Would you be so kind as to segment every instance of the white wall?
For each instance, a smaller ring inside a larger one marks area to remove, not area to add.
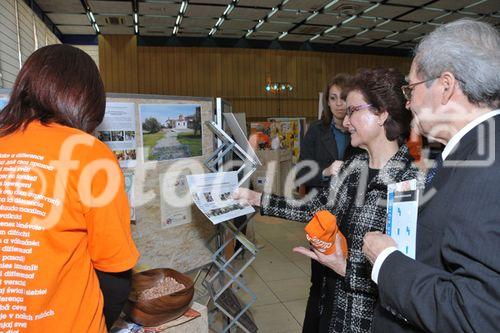
[[[20,68],[30,54],[42,46],[60,43],[60,41],[34,13],[23,0],[0,0],[0,88],[11,88],[19,71]]]
[[[95,61],[95,62],[98,68],[99,68],[99,56],[98,45],[71,45],[82,50],[92,57],[91,58]]]

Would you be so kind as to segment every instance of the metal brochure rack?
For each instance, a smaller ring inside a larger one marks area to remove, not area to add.
[[[255,245],[247,239],[241,231],[249,219],[237,229],[232,222],[224,222],[217,225],[217,248],[212,257],[212,267],[217,270],[206,279],[204,283],[216,308],[227,317],[227,324],[220,332],[230,332],[230,329],[238,327],[245,332],[250,333],[256,332],[257,328],[250,315],[247,311],[256,300],[256,296],[246,285],[242,275],[243,271],[254,261],[258,251]],[[242,163],[238,170],[239,185],[243,184],[256,169],[260,162],[249,155],[226,133],[214,122],[210,121],[205,123],[217,137],[219,145],[212,155],[205,161],[205,166],[213,172],[222,171],[222,162],[233,153],[241,159]],[[242,245],[234,252],[230,258],[226,258],[226,249],[234,245],[236,239]],[[235,294],[234,290],[245,293],[251,298],[245,305]],[[235,261],[241,253],[241,260]],[[249,255],[243,256],[245,250]]]

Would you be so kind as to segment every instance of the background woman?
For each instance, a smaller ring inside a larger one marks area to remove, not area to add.
[[[300,187],[300,194],[306,195],[313,191],[321,191],[329,186],[330,177],[332,173],[330,166],[336,161],[343,161],[346,150],[350,151],[350,136],[347,129],[343,125],[346,112],[345,90],[350,77],[346,74],[337,74],[329,81],[324,90],[322,102],[323,111],[321,119],[311,123],[301,145],[300,161],[309,161],[317,164],[318,172]],[[317,332],[319,325],[319,309],[321,293],[321,288],[325,266],[311,259],[311,284],[303,327],[303,332]],[[301,168],[297,174],[297,178],[303,177],[310,168]]]
[[[351,134],[351,145],[364,149],[365,153],[357,154],[344,163],[338,176],[333,178],[329,188],[307,201],[297,201],[269,194],[263,194],[243,189],[236,192],[235,197],[261,207],[261,214],[274,216],[301,222],[308,222],[318,210],[328,210],[337,217],[337,222],[342,233],[346,236],[348,244],[348,255],[346,259],[340,251],[328,256],[322,256],[318,253],[301,248],[295,250],[321,262],[330,268],[324,282],[321,295],[319,332],[370,332],[373,311],[377,296],[376,286],[370,279],[371,267],[362,252],[362,238],[369,231],[384,231],[386,216],[385,197],[386,199],[387,184],[420,177],[418,171],[412,164],[408,149],[404,144],[410,132],[411,113],[405,110],[405,100],[400,87],[405,83],[403,75],[394,69],[369,69],[359,71],[351,83],[347,97],[347,113],[344,124]]]

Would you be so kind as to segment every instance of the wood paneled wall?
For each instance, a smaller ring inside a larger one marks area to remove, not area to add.
[[[133,47],[131,37],[100,36],[99,56],[101,68],[107,91],[137,93],[211,97],[222,97],[232,102],[234,112],[245,112],[250,119],[262,118],[274,116],[304,116],[315,119],[318,109],[318,94],[332,75],[341,72],[353,73],[360,67],[395,67],[407,74],[412,59],[402,57],[299,51],[217,48],[177,47]],[[265,83],[285,80],[295,86],[292,92],[279,96],[266,93],[264,89]],[[136,71],[134,71],[133,52],[136,52]],[[135,74],[137,78],[136,82],[125,82],[122,80],[133,80]],[[126,73],[114,73],[121,70]]]
[[[138,89],[138,78],[137,71],[138,67],[137,58],[137,40],[135,35],[131,36],[127,35],[107,35],[105,36],[99,35],[98,41],[99,45],[99,69],[107,92],[137,93]]]

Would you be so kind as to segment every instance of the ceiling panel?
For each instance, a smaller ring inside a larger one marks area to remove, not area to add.
[[[363,45],[368,43],[372,41],[372,40],[365,38],[357,37],[355,38],[351,38],[347,40],[340,43],[340,44],[345,45]]]
[[[133,14],[132,7],[132,3],[129,1],[89,1],[89,4],[94,14]]]
[[[484,17],[479,20],[485,22],[492,24],[492,25],[496,25],[500,24],[500,16],[491,16],[487,17]]]
[[[350,28],[344,27],[340,27],[338,28],[337,28],[328,33],[327,35],[336,35],[340,36],[349,37],[354,35],[357,33],[362,31],[362,29]]]
[[[298,23],[306,19],[310,14],[307,12],[301,12],[294,10],[281,10],[272,16],[273,21],[280,21],[287,22]]]
[[[269,40],[273,40],[279,37],[280,33],[274,32],[255,32],[251,34],[246,38],[251,39]]]
[[[337,36],[322,36],[311,41],[311,43],[318,43],[333,44],[337,43],[344,38]]]
[[[223,29],[225,30],[220,30],[215,33],[214,36],[220,38],[240,38],[244,36],[246,32],[247,31]]]
[[[479,0],[440,0],[438,1],[426,6],[426,8],[436,8],[448,10],[456,10],[461,9],[467,6],[477,2]]]
[[[142,27],[139,31],[140,35],[153,36],[171,36],[172,34],[172,28],[170,27]]]
[[[403,22],[391,20],[390,20],[376,27],[384,30],[397,31],[405,30],[415,26],[416,24],[417,23],[409,22]]]
[[[214,26],[217,21],[217,19],[211,19],[191,18],[187,17],[183,19],[181,23],[181,27],[186,28],[195,28],[206,29],[210,29]]]
[[[208,36],[208,31],[196,31],[184,30],[186,31],[179,30],[179,31],[177,34],[178,36],[183,37],[194,37],[203,38]]]
[[[458,13],[452,13],[450,14],[441,16],[441,17],[436,18],[431,22],[443,24],[457,20],[463,18],[474,18],[474,15],[470,14]]]
[[[409,32],[421,34],[427,34],[433,31],[437,26],[438,25],[426,24],[422,24],[411,28],[407,31]]]
[[[378,41],[374,43],[370,44],[369,45],[369,46],[378,47],[388,47],[393,46],[401,42],[393,40],[391,40],[383,39],[385,40]]]
[[[387,37],[388,39],[402,41],[406,42],[407,41],[412,41],[421,35],[413,33],[408,32],[404,32],[402,33],[398,33],[395,35],[391,35]]]
[[[190,3],[203,4],[210,4],[227,5],[229,4],[233,1],[231,0],[192,0],[194,1],[190,1]]]
[[[464,11],[468,12],[472,12],[478,14],[492,14],[496,12],[500,11],[500,1],[496,0],[487,0],[487,1],[479,3],[479,4],[469,7],[465,8]]]
[[[116,25],[109,21],[111,20],[115,23],[117,19],[121,23],[117,24],[118,25],[132,26],[133,24],[133,20],[132,16],[116,16],[112,15],[108,16],[102,15],[95,15],[96,22],[99,26],[106,25]]]
[[[312,12],[320,9],[325,5],[331,1],[332,0],[291,0],[285,4],[282,8],[285,9],[291,9],[308,11]]]
[[[371,39],[380,39],[384,38],[390,34],[392,34],[392,32],[391,31],[387,31],[375,29],[374,30],[370,30],[363,33],[358,36]]]
[[[308,34],[313,35],[318,34],[322,32],[328,28],[323,26],[307,25],[300,25],[300,26],[294,29],[293,28],[293,33],[302,34]]]
[[[412,8],[408,7],[401,6],[381,5],[378,6],[365,13],[364,14],[364,15],[369,16],[373,16],[383,18],[393,18],[402,14],[408,11],[412,10]]]
[[[47,15],[55,25],[90,25],[90,22],[88,17],[84,14],[56,14],[54,13],[50,14],[51,13],[47,14]]]
[[[283,32],[287,31],[293,27],[294,26],[292,23],[280,22],[265,22],[256,30],[261,31],[266,31],[279,32]]]
[[[218,6],[198,5],[192,5],[192,4],[187,6],[187,9],[185,13],[185,16],[190,17],[204,17],[219,18],[222,14],[226,8],[226,7],[222,6]]]
[[[95,31],[93,29],[90,25],[86,26],[63,25],[62,25],[57,25],[58,29],[64,34],[74,34],[91,35],[95,35]]]
[[[415,48],[416,44],[417,43],[411,43],[405,42],[407,43],[405,43],[400,44],[394,47],[398,48],[411,49]]]
[[[281,2],[281,0],[241,0],[238,2],[238,6],[260,7],[268,8],[272,8],[278,6]]]
[[[175,16],[179,13],[180,7],[180,3],[149,3],[139,2],[139,14],[144,15],[150,15],[171,16]]]
[[[380,23],[384,22],[384,19],[381,19],[373,17],[359,17],[342,24],[342,26],[351,27],[356,27],[371,28]]]
[[[437,17],[441,16],[445,13],[441,10],[422,9],[418,9],[418,10],[400,17],[397,19],[401,20],[419,22],[425,22],[433,19]]]
[[[174,26],[176,19],[176,17],[163,16],[141,16],[140,15],[139,20],[140,25],[149,26]]]
[[[412,1],[406,0],[390,0],[386,2],[389,4],[397,4],[406,5],[421,6],[431,1],[429,0],[410,0]]]
[[[286,36],[280,39],[280,41],[291,42],[304,42],[308,40],[312,37],[311,35],[293,34],[287,34]]]
[[[358,14],[374,5],[374,4],[367,1],[340,1],[325,10],[326,13],[332,13],[346,18],[353,15]]]
[[[36,2],[44,12],[68,13],[86,13],[80,1],[78,0],[37,0]]]
[[[102,34],[128,34],[133,35],[134,33],[134,29],[131,25],[131,27],[123,26],[113,26],[107,25],[109,26],[105,26],[99,27],[101,31]]]
[[[269,10],[265,9],[260,9],[244,8],[236,7],[228,16],[229,19],[237,19],[258,20],[264,18],[269,12]]]
[[[309,24],[315,24],[332,26],[337,24],[341,22],[345,18],[341,18],[336,15],[330,14],[319,14],[314,17],[310,20],[306,22]]]
[[[256,21],[231,19],[232,20],[225,20],[222,25],[223,29],[238,30],[247,30],[251,29],[256,26]]]

